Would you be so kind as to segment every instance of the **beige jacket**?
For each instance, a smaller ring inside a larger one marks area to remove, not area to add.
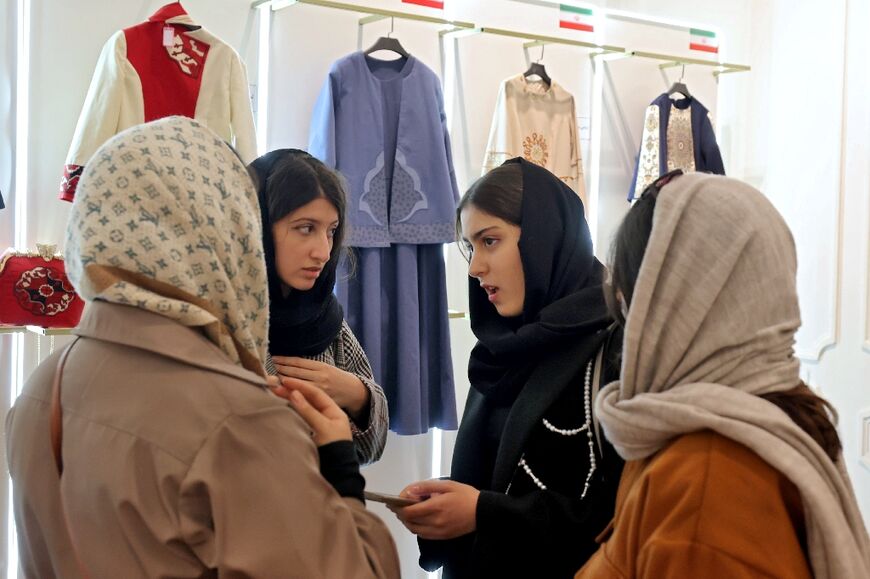
[[[7,418],[7,455],[15,489],[15,511],[22,565],[27,577],[78,577],[59,501],[61,490],[75,544],[91,577],[171,577],[342,578],[399,576],[396,548],[385,525],[357,499],[340,497],[320,475],[317,450],[302,419],[277,398],[263,390],[263,379],[229,362],[224,353],[197,332],[152,312],[96,301],[88,307],[76,333],[82,336],[69,357],[63,379],[64,438],[63,442],[64,476],[59,484],[49,445],[49,398],[58,355],[51,356],[34,372]]]

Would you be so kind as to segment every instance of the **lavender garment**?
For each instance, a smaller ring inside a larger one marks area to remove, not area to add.
[[[454,237],[453,213],[458,196],[440,84],[434,72],[412,56],[398,61],[380,61],[356,52],[335,62],[323,87],[313,112],[308,152],[343,173],[349,184],[348,222],[351,226],[347,244],[356,247],[387,247],[392,243],[426,244],[452,242]]]
[[[432,427],[457,429],[457,420],[447,311],[446,280],[442,243],[421,244],[395,243],[386,247],[358,247],[356,269],[351,279],[347,271],[340,271],[336,292],[345,312],[345,317],[369,358],[375,379],[384,389],[389,406],[390,428],[400,434],[420,434]],[[392,192],[383,205],[391,223],[410,208],[399,197],[413,191],[413,182],[397,159],[401,135],[401,117],[404,109],[412,106],[416,92],[407,90],[407,74],[414,66],[413,56],[409,60],[384,61],[360,56],[379,85],[383,127],[378,133],[383,136],[384,164],[382,175],[384,192]],[[451,196],[451,215],[454,203]]]
[[[348,279],[347,271],[339,271],[337,293],[345,311],[346,320],[358,338],[370,361],[375,379],[384,389],[389,406],[390,429],[402,435],[421,434],[434,427],[450,430],[457,429],[457,419],[447,313],[447,299],[442,245],[420,245],[398,244],[387,248],[361,248],[356,250],[357,262],[354,277]]]

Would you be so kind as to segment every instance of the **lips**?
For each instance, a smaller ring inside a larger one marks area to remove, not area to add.
[[[499,291],[499,287],[487,284],[481,284],[481,287],[487,294],[489,301],[492,302],[496,301]]]
[[[315,278],[319,276],[323,268],[315,267],[309,268],[303,268],[302,271],[304,276],[311,278]]]

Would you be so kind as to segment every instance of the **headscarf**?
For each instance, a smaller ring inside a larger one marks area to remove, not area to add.
[[[870,577],[870,553],[867,535],[841,458],[835,465],[822,448],[779,408],[758,395],[788,390],[800,384],[799,363],[793,353],[794,335],[800,324],[796,282],[796,250],[790,231],[779,213],[761,193],[739,181],[717,176],[694,174],[678,178],[662,188],[657,197],[652,229],[630,305],[625,331],[621,379],[602,390],[596,401],[596,410],[606,435],[623,458],[636,461],[652,455],[680,435],[708,428],[749,448],[794,483],[801,494],[806,516],[809,554],[814,576],[820,579]]]
[[[267,328],[267,297],[258,205],[253,184],[243,163],[224,141],[199,122],[183,117],[169,117],[126,130],[106,142],[89,161],[81,179],[68,224],[65,249],[66,271],[77,291],[86,301],[101,300],[144,309],[174,320],[186,326],[197,327],[235,363],[264,376]]]
[[[256,171],[260,181],[258,193],[262,224],[262,239],[267,270],[270,305],[269,351],[271,355],[290,356],[310,356],[322,353],[333,343],[342,328],[343,311],[333,291],[336,279],[337,259],[329,259],[311,289],[304,291],[292,289],[287,296],[283,295],[275,261],[275,249],[267,193],[267,186],[275,168],[282,160],[292,156],[308,156],[306,152],[295,149],[282,149],[273,151],[256,159],[251,165]]]
[[[523,189],[519,247],[525,281],[525,296],[522,314],[516,318],[505,318],[499,314],[477,279],[469,278],[469,292],[471,325],[478,342],[471,352],[469,375],[471,385],[486,396],[502,403],[515,399],[543,352],[564,341],[594,335],[610,323],[602,289],[604,268],[593,254],[591,238],[582,203],[577,194],[550,172],[518,157],[505,163],[518,163],[522,169]]]

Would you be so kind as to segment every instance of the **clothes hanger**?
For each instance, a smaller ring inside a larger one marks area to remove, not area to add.
[[[527,70],[522,75],[527,79],[532,76],[538,76],[549,88],[553,82],[547,73],[544,65],[539,62],[543,59],[545,45],[541,44],[541,54],[538,60],[532,62]]]
[[[387,36],[378,38],[377,41],[364,52],[365,55],[369,55],[380,50],[388,50],[396,53],[405,58],[409,58],[410,54],[405,50],[397,39],[392,37],[394,30],[394,18],[390,17],[391,24],[390,31]]]
[[[685,98],[691,98],[692,95],[687,87],[683,82],[684,75],[685,69],[685,64],[683,64],[681,69],[681,73],[678,81],[672,84],[670,88],[667,93],[669,97],[673,97],[673,95],[679,93]]]

